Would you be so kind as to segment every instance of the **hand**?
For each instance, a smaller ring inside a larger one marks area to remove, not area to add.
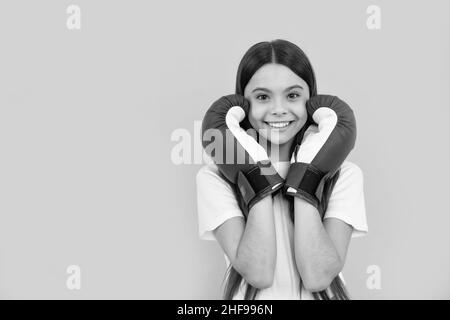
[[[241,95],[234,94],[222,97],[213,103],[206,113],[202,125],[202,143],[206,152],[214,161],[223,175],[232,183],[237,185],[240,199],[244,204],[246,210],[243,214],[247,215],[253,205],[265,197],[281,189],[284,182],[272,165],[268,156],[264,148],[250,135],[245,131],[241,125],[250,127],[247,116],[249,111],[250,105],[249,101]],[[215,148],[210,147],[211,142],[206,138],[210,135],[220,135],[214,139]]]
[[[309,99],[306,103],[308,115],[311,116],[315,123],[306,130],[301,144],[297,145],[292,155],[290,168],[287,175],[284,190],[285,194],[291,196],[296,196],[302,198],[317,208],[321,197],[322,190],[318,187],[324,181],[326,177],[333,175],[339,168],[354,146],[356,139],[356,123],[353,111],[345,102],[334,96],[324,95],[319,95]]]

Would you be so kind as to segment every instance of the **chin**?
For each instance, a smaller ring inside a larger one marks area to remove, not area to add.
[[[279,145],[282,145],[287,143],[291,141],[293,139],[291,138],[281,138],[279,139],[275,142],[273,142]]]
[[[273,135],[272,137],[268,138],[267,136],[263,135],[261,136],[269,143],[276,145],[282,145],[291,141],[293,137],[286,136],[282,135],[278,136],[279,135]]]

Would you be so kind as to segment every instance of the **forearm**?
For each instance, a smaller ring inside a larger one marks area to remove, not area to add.
[[[296,264],[305,286],[312,291],[320,291],[326,289],[334,278],[338,275],[342,268],[342,261],[332,241],[324,227],[318,211],[316,208],[304,200],[296,197],[294,200],[295,224],[294,229],[294,243]]]
[[[249,283],[255,286],[270,286],[273,278],[276,260],[276,243],[275,230],[272,201],[272,196],[267,196],[252,207],[249,213],[244,232],[237,251],[236,260],[246,279]]]

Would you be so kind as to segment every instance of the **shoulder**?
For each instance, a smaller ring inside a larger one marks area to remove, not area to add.
[[[355,237],[364,235],[368,232],[368,228],[366,215],[365,200],[363,182],[363,173],[361,168],[357,165],[349,161],[344,161],[340,168],[340,174],[332,192],[324,218],[336,218],[341,220],[353,227],[352,237]]]
[[[233,217],[244,217],[232,186],[220,173],[218,167],[214,164],[208,164],[201,167],[196,174],[197,200],[198,216],[199,220],[199,234],[201,239],[208,240],[217,240],[213,231],[227,220]]]
[[[219,170],[216,164],[212,163],[203,166],[199,169],[196,175],[196,181],[198,187],[220,187],[227,188],[231,189],[229,183],[224,179]]]
[[[341,166],[339,176],[336,182],[336,191],[346,189],[354,190],[362,188],[364,178],[362,169],[356,164],[352,162],[345,160]]]
[[[357,178],[362,178],[363,176],[363,172],[361,168],[356,164],[352,162],[345,160],[341,166],[340,169],[341,171],[340,176],[345,176],[345,177],[354,179]]]
[[[197,182],[199,180],[215,178],[213,179],[219,179],[223,180],[219,172],[217,165],[213,164],[206,164],[201,167],[198,171],[196,175]]]
[[[362,192],[363,188],[364,180],[363,172],[360,167],[356,164],[350,161],[345,160],[340,167],[340,171],[339,176],[333,189],[331,197],[348,197],[352,198],[358,195]]]

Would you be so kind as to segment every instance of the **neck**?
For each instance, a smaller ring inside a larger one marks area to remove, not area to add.
[[[291,157],[290,151],[294,138],[289,141],[281,145],[273,143],[264,139],[265,138],[260,138],[260,143],[265,149],[271,161],[271,162],[286,161],[290,161]]]

